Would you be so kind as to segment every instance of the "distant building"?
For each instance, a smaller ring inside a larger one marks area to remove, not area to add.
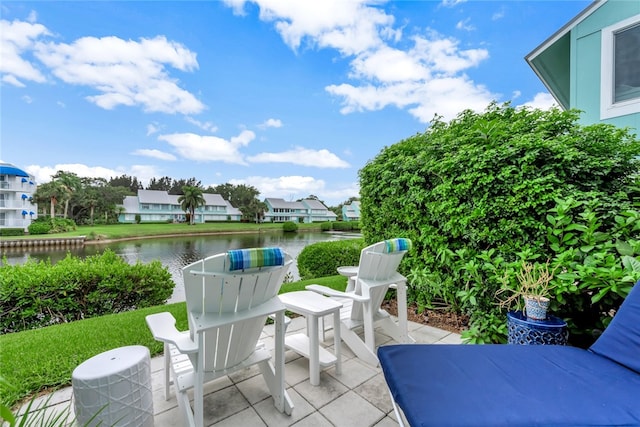
[[[343,221],[349,222],[350,221],[360,221],[360,201],[353,201],[349,204],[343,205],[342,210],[342,215]]]
[[[34,176],[29,174],[13,165],[6,163],[0,163],[0,228],[23,228],[26,232],[33,219],[34,221],[37,217],[37,206],[33,201],[33,195],[36,191],[37,187]]]
[[[317,222],[336,221],[337,216],[331,211],[320,201],[313,199],[305,199],[301,201],[291,202],[286,201],[280,198],[266,198],[265,203],[268,209],[264,217],[264,222],[284,222],[289,221],[298,223],[302,222],[307,223]]]
[[[178,201],[179,195],[170,195],[166,191],[150,190],[138,190],[137,196],[126,196],[122,206],[124,210],[119,216],[118,220],[122,223],[134,223],[136,215],[140,215],[140,222],[159,222],[163,221],[186,222],[186,214]],[[206,204],[195,210],[195,223],[203,223],[209,221],[239,221],[242,216],[241,212],[218,194],[203,193]]]
[[[630,127],[640,131],[640,1],[596,0],[529,54],[526,60],[563,109],[577,109],[582,111],[580,121],[586,124],[607,123],[620,127]]]

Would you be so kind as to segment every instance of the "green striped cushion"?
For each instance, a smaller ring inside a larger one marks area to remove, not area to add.
[[[410,239],[404,238],[397,238],[393,239],[385,240],[385,252],[387,253],[399,251],[407,251],[411,249],[412,243]]]
[[[229,271],[241,270],[266,266],[275,266],[284,265],[284,261],[285,255],[283,249],[276,247],[269,248],[258,248],[231,250],[227,252],[229,263]]]

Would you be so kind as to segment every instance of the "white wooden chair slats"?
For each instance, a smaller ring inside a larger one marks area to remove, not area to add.
[[[307,289],[338,299],[343,305],[341,312],[342,339],[359,358],[372,365],[377,366],[378,360],[375,351],[375,342],[374,327],[379,324],[384,331],[398,342],[403,343],[416,342],[408,335],[407,307],[406,298],[406,278],[397,272],[400,263],[407,250],[400,250],[387,252],[388,245],[387,241],[382,241],[362,249],[355,282],[355,289],[350,292],[342,292],[318,285],[308,285]],[[390,287],[397,289],[398,318],[395,322],[387,312],[381,309],[381,305]],[[360,327],[364,327],[364,341],[355,330]],[[406,242],[410,246],[410,241]]]
[[[189,325],[189,331],[181,332],[176,330],[174,317],[169,313],[160,313],[147,316],[147,323],[156,339],[165,343],[165,398],[170,398],[170,383],[174,384],[179,405],[184,414],[188,425],[200,427],[203,423],[203,384],[212,380],[252,365],[257,364],[274,399],[274,403],[278,410],[290,415],[294,405],[284,388],[284,306],[277,296],[286,273],[293,261],[289,255],[283,252],[283,265],[269,265],[229,272],[229,254],[223,253],[193,263],[183,268],[183,274]],[[275,318],[275,363],[272,363],[271,352],[258,342],[268,316]],[[194,389],[192,411],[187,392]]]

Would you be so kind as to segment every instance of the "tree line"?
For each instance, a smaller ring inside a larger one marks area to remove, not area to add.
[[[81,177],[70,171],[58,171],[49,182],[39,185],[33,198],[38,205],[39,215],[54,217],[59,216],[72,219],[78,224],[102,224],[117,223],[119,215],[124,212],[123,201],[126,196],[136,195],[141,189],[165,191],[169,194],[181,196],[177,200],[193,222],[195,209],[205,204],[204,193],[218,194],[241,211],[244,221],[261,221],[267,208],[265,203],[259,200],[260,193],[255,187],[243,184],[237,185],[228,183],[205,187],[194,177],[187,179],[174,179],[170,177],[152,178],[146,187],[135,177],[124,174],[110,179]],[[358,199],[353,197],[336,207],[329,207],[336,215],[341,216],[342,205]],[[316,196],[311,195],[306,198],[319,200]]]

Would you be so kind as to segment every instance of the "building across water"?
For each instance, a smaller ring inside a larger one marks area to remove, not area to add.
[[[11,164],[0,162],[0,229],[19,228],[26,231],[33,220],[37,219],[37,206],[32,199],[37,187],[34,176]]]

